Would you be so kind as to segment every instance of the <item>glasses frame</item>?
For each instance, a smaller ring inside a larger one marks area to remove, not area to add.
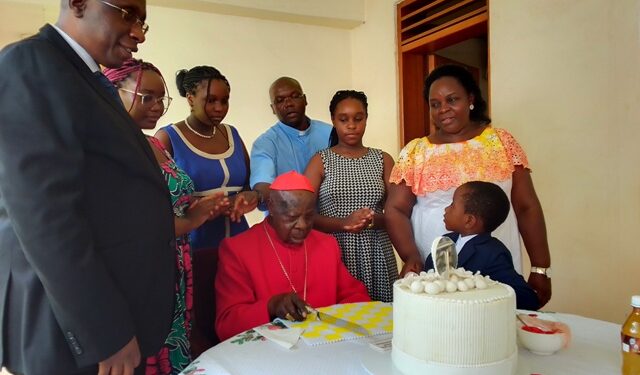
[[[127,89],[119,87],[118,86],[118,90],[121,90],[125,92],[133,94],[140,97],[140,103],[145,106],[150,105],[149,109],[150,108],[159,103],[162,103],[163,107],[163,111],[161,115],[165,115],[173,99],[169,96],[156,97],[151,94],[145,94]],[[154,97],[153,104],[145,103],[144,98],[147,97]],[[163,99],[167,99],[167,105],[165,106],[162,102]]]
[[[275,98],[275,99],[272,103],[273,105],[280,106],[285,104],[287,99],[289,99],[295,102],[306,99],[306,95],[304,93],[300,94],[296,92],[295,92],[291,94],[291,95],[283,97],[282,96]]]
[[[138,25],[141,29],[143,34],[147,33],[149,29],[149,25],[145,22],[141,20],[138,16],[129,11],[104,0],[97,0],[113,9],[120,11],[122,19],[129,23]]]

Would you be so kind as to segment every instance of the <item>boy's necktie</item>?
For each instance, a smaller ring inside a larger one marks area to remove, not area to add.
[[[98,71],[97,71],[93,73],[95,76],[102,85],[106,88],[109,93],[118,103],[123,105],[122,101],[118,93],[118,91],[114,84],[110,81],[107,78],[102,72]]]

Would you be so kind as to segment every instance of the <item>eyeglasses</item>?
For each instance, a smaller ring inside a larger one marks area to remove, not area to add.
[[[305,94],[302,94],[298,92],[295,92],[288,96],[279,96],[275,98],[274,97],[273,104],[277,105],[281,105],[285,103],[286,99],[290,99],[295,102],[302,100],[305,98]]]
[[[104,0],[99,0],[101,3],[121,12],[121,16],[124,21],[130,24],[136,24],[140,26],[144,35],[149,31],[149,26],[136,15],[129,11]]]
[[[171,102],[172,98],[167,96],[159,97],[154,96],[156,95],[149,94],[145,94],[137,92],[122,88],[118,88],[119,90],[133,94],[140,97],[140,101],[141,105],[146,106],[150,108],[156,104],[160,104],[163,109],[162,116],[166,113]]]

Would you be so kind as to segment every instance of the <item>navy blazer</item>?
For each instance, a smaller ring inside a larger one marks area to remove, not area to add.
[[[175,265],[174,221],[169,192],[149,144],[137,125],[56,30],[47,24],[37,35],[6,47],[0,54],[0,320],[0,361],[13,372],[25,374],[70,374],[95,365],[121,349],[134,335],[137,339],[143,358],[157,352],[168,335],[173,314]]]
[[[527,283],[522,276],[515,271],[511,255],[509,251],[501,241],[493,237],[488,233],[483,233],[477,235],[466,243],[460,251],[458,255],[458,267],[462,267],[469,271],[475,272],[479,270],[482,275],[487,276],[494,280],[511,286],[516,293],[517,309],[536,310],[540,308],[540,303],[535,292]],[[424,269],[428,270],[433,268],[433,261],[430,253],[425,262]],[[459,236],[457,233],[448,233],[444,235],[456,242]]]

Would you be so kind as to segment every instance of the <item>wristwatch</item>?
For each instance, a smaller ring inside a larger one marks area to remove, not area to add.
[[[551,267],[543,268],[545,267],[538,267],[532,266],[530,270],[532,273],[536,273],[544,275],[548,278],[551,278],[551,274],[552,272]]]

